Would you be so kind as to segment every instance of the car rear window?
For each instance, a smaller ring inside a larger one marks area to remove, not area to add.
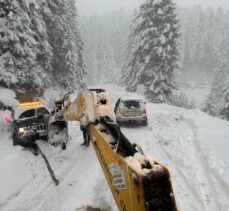
[[[32,109],[28,110],[22,113],[19,117],[19,119],[33,117],[35,117],[35,109]]]
[[[131,100],[127,100],[129,101],[122,101],[123,106],[124,106],[129,109],[132,108],[141,108],[141,107],[143,103],[139,101]]]
[[[42,115],[50,114],[48,110],[47,109],[43,107],[44,108],[38,108],[37,111],[37,116]]]

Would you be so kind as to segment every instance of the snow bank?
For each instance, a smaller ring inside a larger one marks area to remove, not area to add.
[[[152,154],[170,169],[177,202],[180,210],[208,210],[212,211],[219,210],[229,210],[228,198],[229,190],[229,179],[228,175],[229,163],[229,155],[228,151],[229,147],[229,122],[219,119],[211,117],[204,113],[198,110],[188,110],[166,105],[161,105],[149,104],[148,109],[151,117],[149,121],[151,132],[151,142],[146,141],[143,145],[147,150],[147,154]],[[140,146],[143,141],[140,141]]]
[[[15,99],[16,97],[15,92],[10,89],[0,87],[0,101],[6,105],[9,106],[14,106],[18,104],[19,102]]]

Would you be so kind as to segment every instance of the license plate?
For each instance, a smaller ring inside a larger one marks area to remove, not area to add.
[[[137,114],[134,112],[128,112],[128,115],[132,115],[133,116]]]

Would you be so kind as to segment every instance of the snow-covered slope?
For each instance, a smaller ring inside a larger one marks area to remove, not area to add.
[[[193,211],[193,210],[204,211],[229,210],[229,153],[226,152],[229,148],[229,122],[214,118],[207,115],[198,110],[187,110],[165,105],[149,104],[147,106],[149,118],[149,123],[148,127],[138,126],[134,127],[122,127],[122,129],[131,142],[139,144],[143,149],[145,153],[151,155],[166,165],[170,170],[177,202],[180,211]],[[69,128],[70,138],[68,149],[65,152],[58,148],[50,147],[43,141],[39,141],[38,143],[46,154],[56,174],[60,181],[60,185],[56,187],[51,180],[41,156],[36,157],[30,152],[20,147],[13,147],[9,132],[7,130],[7,126],[1,121],[0,126],[1,139],[0,144],[0,210],[9,211],[15,210],[20,211],[52,211],[72,211],[88,205],[106,210],[117,210],[116,206],[108,187],[92,148],[84,148],[80,144],[84,141],[78,123],[71,123]],[[120,88],[116,87],[108,87],[114,100],[120,97],[138,96],[140,95],[127,93]]]

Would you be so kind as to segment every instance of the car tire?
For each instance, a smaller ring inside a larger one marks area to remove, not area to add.
[[[61,145],[62,150],[66,150],[66,143],[62,143],[62,147]]]
[[[48,134],[47,136],[43,136],[42,139],[42,140],[47,141],[48,141]]]
[[[147,120],[143,122],[144,127],[145,126],[148,126],[148,121]]]
[[[121,127],[122,123],[121,122],[117,120],[117,124]]]
[[[12,136],[13,142],[13,146],[19,145],[18,144],[18,138],[16,132],[13,132]]]

